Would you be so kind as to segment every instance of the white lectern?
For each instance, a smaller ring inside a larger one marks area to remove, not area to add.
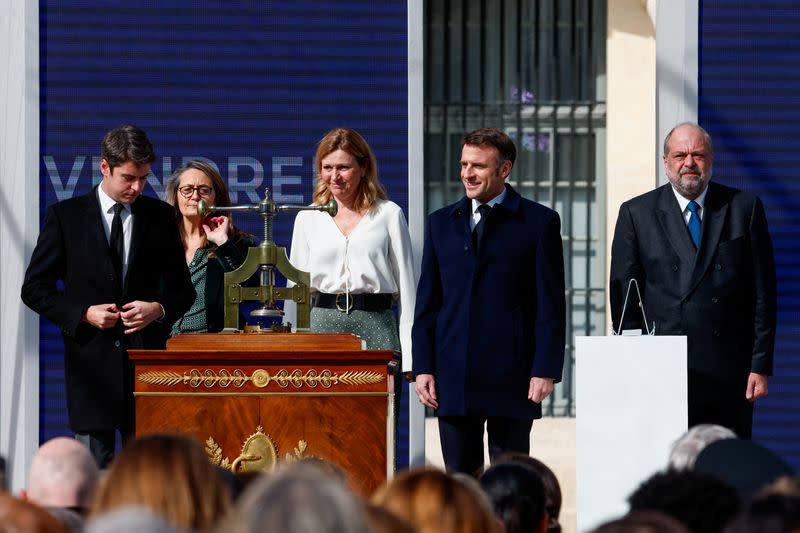
[[[585,532],[605,521],[621,516],[629,510],[626,499],[640,483],[657,471],[666,467],[670,445],[687,430],[687,345],[685,336],[643,336],[576,337],[576,446],[577,524],[579,532]]]

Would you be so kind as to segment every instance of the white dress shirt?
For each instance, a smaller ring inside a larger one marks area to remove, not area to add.
[[[470,223],[471,229],[475,230],[474,229],[481,217],[478,207],[483,204],[476,199],[472,199],[472,217]],[[506,191],[505,186],[501,193],[496,196],[487,202],[486,201],[486,205],[489,205],[491,209],[498,203],[502,202],[506,195]]]
[[[417,274],[412,255],[412,248],[406,220],[399,206],[391,201],[378,200],[374,208],[363,217],[347,237],[342,234],[332,217],[326,213],[317,211],[300,211],[295,219],[290,256],[290,262],[297,268],[310,273],[310,292],[366,294],[388,293],[393,294],[399,310],[399,328],[404,370],[411,370],[411,331],[416,298],[416,286]],[[286,321],[296,322],[296,305],[288,300],[285,304]]]
[[[123,208],[120,214],[122,223],[123,237],[123,249],[122,278],[125,280],[128,268],[128,262],[131,243],[131,239],[133,220],[130,204],[122,204]],[[111,227],[114,215],[114,206],[117,202],[110,197],[103,191],[102,186],[97,186],[98,199],[103,217],[103,226],[105,231],[106,241],[110,244]]]
[[[688,225],[691,213],[688,209],[688,205],[690,200],[684,197],[673,187],[672,190],[678,202],[686,224]],[[698,210],[698,215],[702,222],[704,215],[704,202],[708,189],[707,185],[700,196],[694,200],[700,207]]]

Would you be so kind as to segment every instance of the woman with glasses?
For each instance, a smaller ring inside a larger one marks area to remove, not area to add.
[[[332,219],[328,214],[316,211],[300,211],[296,217],[292,240],[290,260],[295,267],[310,272],[310,290],[312,294],[311,330],[317,332],[355,333],[365,341],[367,349],[402,349],[404,368],[410,370],[410,334],[416,295],[414,266],[407,223],[400,207],[389,200],[378,179],[376,158],[364,138],[351,128],[337,128],[327,133],[319,143],[315,156],[316,186],[313,199],[315,205],[324,205],[333,197],[338,204],[338,214]],[[285,308],[288,322],[293,319],[294,306],[288,301]],[[399,317],[399,336],[398,324],[392,309],[397,304]]]
[[[193,160],[173,172],[166,185],[167,200],[175,209],[176,218],[196,294],[196,298],[191,308],[172,325],[170,334],[212,332],[221,331],[224,322],[223,291],[223,276],[225,272],[235,270],[244,262],[248,247],[256,245],[251,237],[237,230],[228,216],[201,217],[198,213],[198,203],[203,200],[210,205],[226,207],[231,205],[228,190],[218,171],[214,167],[203,161]]]

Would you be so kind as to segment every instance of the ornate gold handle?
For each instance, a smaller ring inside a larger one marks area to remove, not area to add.
[[[242,461],[258,461],[262,459],[262,457],[254,454],[240,454],[233,462],[230,469],[235,475],[237,473],[239,466]]]

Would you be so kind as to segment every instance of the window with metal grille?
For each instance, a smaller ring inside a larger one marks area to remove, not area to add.
[[[568,319],[566,355],[563,379],[545,405],[545,414],[570,417],[575,415],[574,364],[573,341],[575,335],[605,334],[605,320],[605,80],[606,0],[429,0],[425,2],[425,183],[426,209],[429,213],[464,196],[459,176],[460,140],[464,133],[483,126],[498,127],[514,138],[519,155],[508,181],[520,194],[557,210],[561,216],[565,263]]]

